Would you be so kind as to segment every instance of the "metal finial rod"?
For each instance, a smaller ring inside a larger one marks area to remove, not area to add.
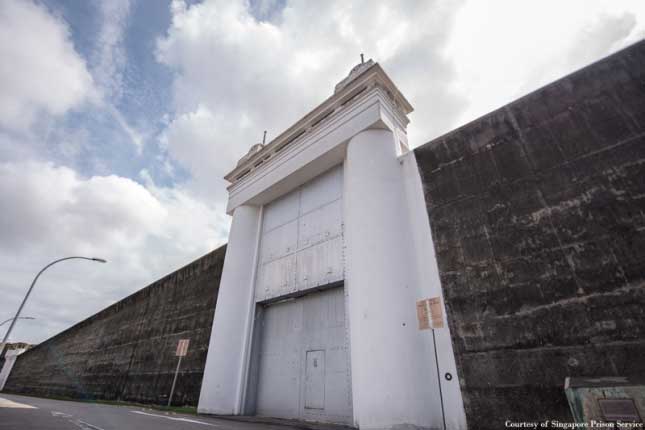
[[[264,145],[266,141],[266,139],[267,131],[265,130],[263,135],[263,139],[262,144]]]
[[[365,63],[364,62],[364,55],[362,52],[360,55],[361,60],[361,64]]]

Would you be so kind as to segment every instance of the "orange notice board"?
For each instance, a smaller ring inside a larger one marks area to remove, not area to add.
[[[441,300],[438,296],[432,298],[424,299],[417,301],[416,306],[418,325],[419,330],[443,328],[443,318]]]
[[[178,343],[176,352],[176,356],[181,357],[186,356],[190,340],[188,339],[180,339]]]
[[[429,316],[427,310],[426,299],[417,301],[416,306],[418,325],[419,330],[425,330],[430,328],[430,323]]]

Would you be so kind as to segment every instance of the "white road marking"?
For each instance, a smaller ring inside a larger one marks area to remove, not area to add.
[[[203,425],[216,427],[220,427],[221,426],[217,425],[200,421],[186,418],[179,418],[162,415],[152,414],[141,411],[130,411],[133,413],[149,416],[160,418],[164,418],[172,420],[186,422],[199,424]]]
[[[0,398],[0,408],[16,408],[33,409],[37,409],[37,407],[26,404],[18,403],[4,398]]]
[[[77,425],[83,430],[105,430],[99,427],[80,420],[76,420],[78,421],[73,423]]]
[[[71,423],[75,425],[82,430],[105,430],[97,426],[90,424],[79,419],[75,419],[72,415],[56,411],[51,411],[52,416],[59,418],[66,419]]]

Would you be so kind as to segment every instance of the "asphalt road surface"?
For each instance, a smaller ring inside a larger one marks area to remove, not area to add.
[[[259,423],[243,422],[200,416],[170,413],[139,407],[108,405],[80,402],[53,400],[0,393],[0,430],[171,430],[210,430],[289,430],[289,427]]]

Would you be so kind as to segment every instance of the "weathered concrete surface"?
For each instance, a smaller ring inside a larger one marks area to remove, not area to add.
[[[220,277],[226,250],[223,246],[55,336],[19,356],[5,387],[5,392],[36,395],[132,401],[147,403],[166,403],[177,362],[175,354],[178,339],[190,338],[188,353],[183,360],[172,404],[183,405],[197,405],[209,342]]]
[[[628,376],[645,374],[645,168],[645,42],[641,42],[547,86],[415,150],[423,182],[468,420],[470,428],[504,428],[504,419],[527,420],[549,419],[572,420],[563,389],[565,376]]]

